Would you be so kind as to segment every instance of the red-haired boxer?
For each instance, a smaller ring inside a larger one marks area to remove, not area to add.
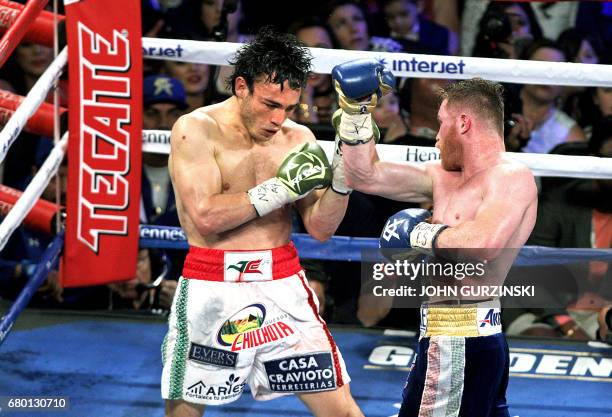
[[[348,197],[329,188],[332,174],[325,155],[309,129],[286,118],[298,105],[301,91],[306,84],[311,58],[307,50],[292,35],[281,35],[265,29],[255,39],[239,50],[234,61],[234,72],[229,81],[233,96],[221,103],[201,108],[179,119],[172,129],[169,168],[175,192],[179,218],[190,245],[171,310],[168,332],[162,347],[163,360],[162,395],[166,400],[166,416],[201,416],[206,405],[225,404],[237,400],[247,383],[255,399],[265,400],[291,393],[297,394],[315,416],[363,416],[349,391],[349,379],[342,357],[318,311],[316,296],[308,285],[294,246],[290,241],[291,225],[291,203],[295,204],[308,232],[319,241],[332,236],[345,213]]]
[[[433,202],[434,213],[419,209],[405,210],[393,216],[387,224],[381,238],[381,247],[415,249],[430,254],[441,255],[451,250],[471,256],[473,249],[488,262],[487,279],[502,283],[518,250],[504,252],[503,248],[519,248],[525,243],[533,228],[537,209],[537,190],[532,173],[523,165],[504,157],[502,86],[479,78],[453,83],[443,91],[438,116],[440,126],[435,145],[440,150],[441,160],[420,165],[379,161],[371,132],[350,136],[341,134],[345,173],[348,186],[364,192],[402,201]],[[499,319],[499,300],[476,297],[422,306],[421,332],[416,360],[407,382],[399,417],[450,416],[475,417],[509,416],[505,396],[509,366],[508,350]],[[334,68],[333,76],[341,93],[346,93],[341,72],[350,62]],[[368,104],[355,96],[347,96],[357,108]],[[347,126],[346,132],[361,131],[359,126]],[[364,120],[361,125],[370,125]]]

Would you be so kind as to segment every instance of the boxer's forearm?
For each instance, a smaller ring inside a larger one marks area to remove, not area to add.
[[[325,241],[332,237],[344,217],[350,196],[337,193],[330,188],[323,191],[320,197],[309,207],[301,210],[302,218],[307,231],[311,236],[320,241]]]
[[[342,148],[344,163],[344,167],[347,184],[350,187],[367,193],[376,187],[377,183],[375,175],[375,163],[378,159],[374,142],[371,141],[365,144],[355,145],[352,146],[343,144]]]
[[[445,228],[438,236],[435,243],[435,250],[442,250],[444,249],[461,251],[461,255],[481,259],[492,260],[498,257],[501,253],[508,239],[492,231],[488,233],[478,222],[470,221],[457,226]]]
[[[433,186],[432,179],[427,171],[425,165],[416,165],[408,163],[400,163],[380,160],[373,141],[365,144],[352,146],[343,146],[344,168],[348,187],[368,194],[372,194],[399,201],[422,202],[432,201],[433,196]]]
[[[248,196],[246,193],[236,193],[234,194],[217,194],[205,197],[199,204],[197,208],[190,213],[190,215],[200,234],[204,236],[221,233],[235,228],[257,217],[257,213]]]

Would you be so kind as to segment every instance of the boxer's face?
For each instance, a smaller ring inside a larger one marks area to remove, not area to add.
[[[240,107],[242,122],[253,139],[257,141],[266,141],[270,139],[280,130],[282,125],[290,114],[295,110],[299,103],[299,98],[301,93],[301,89],[294,90],[290,88],[287,81],[284,82],[282,90],[279,84],[266,81],[255,81],[252,91],[249,91],[245,81],[240,76],[236,81],[236,95],[240,101]]]
[[[440,151],[442,167],[448,171],[459,171],[462,167],[462,148],[460,142],[460,136],[458,126],[459,120],[458,115],[448,110],[447,100],[444,100],[438,112],[438,121],[440,125],[436,139],[436,146]]]

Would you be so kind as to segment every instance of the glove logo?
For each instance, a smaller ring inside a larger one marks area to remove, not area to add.
[[[303,194],[302,188],[308,190],[312,187],[306,182],[313,180],[325,179],[326,164],[318,157],[311,153],[298,153],[291,157],[291,158],[287,164],[286,178],[279,178],[289,189],[298,194]]]
[[[400,240],[399,234],[397,232],[397,228],[403,224],[407,219],[395,219],[392,221],[387,223],[382,234],[382,238],[387,242],[391,240],[392,238]]]

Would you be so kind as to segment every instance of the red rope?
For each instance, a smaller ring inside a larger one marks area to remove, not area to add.
[[[13,24],[4,34],[0,40],[0,67],[2,67],[15,48],[24,36],[27,31],[29,26],[36,18],[49,1],[47,0],[29,0]]]
[[[53,137],[54,133],[54,108],[52,104],[43,102],[37,110],[28,120],[24,128],[26,132],[49,137]],[[13,93],[5,90],[0,89],[0,126],[4,126],[20,105],[25,97]],[[68,110],[64,107],[59,107],[60,118]]]
[[[40,198],[34,205],[25,218],[23,224],[30,229],[42,232],[48,234],[54,234],[53,221],[55,215],[62,207],[44,199]],[[4,185],[0,185],[0,215],[5,216],[13,207],[21,196],[22,192]],[[40,139],[44,141],[49,139]]]

